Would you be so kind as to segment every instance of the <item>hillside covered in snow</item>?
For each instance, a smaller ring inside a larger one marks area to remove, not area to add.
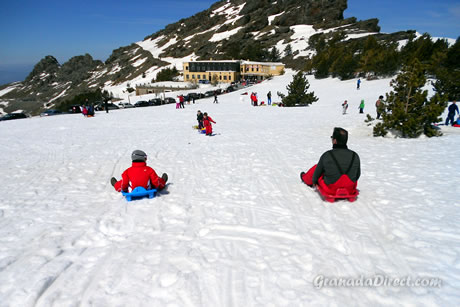
[[[67,101],[82,93],[93,92],[99,89],[114,92],[115,98],[124,99],[129,93],[128,89],[141,85],[150,85],[161,70],[174,67],[181,71],[183,62],[194,60],[226,60],[230,59],[277,62],[281,61],[289,67],[297,70],[305,68],[306,61],[317,52],[310,42],[315,37],[323,37],[328,41],[332,40],[347,44],[351,42],[364,42],[368,36],[375,37],[383,47],[391,43],[404,45],[410,39],[420,35],[411,30],[395,33],[380,33],[378,19],[358,20],[354,17],[344,19],[343,13],[347,6],[347,0],[300,1],[228,0],[216,2],[208,9],[168,25],[163,29],[127,46],[122,46],[114,50],[108,59],[103,62],[92,58],[89,54],[75,56],[64,63],[60,63],[51,54],[39,61],[25,80],[0,87],[0,113],[10,113],[14,111],[22,110],[32,115],[38,115],[43,109],[58,108]],[[339,34],[340,39],[332,38]]]
[[[361,90],[356,90],[356,80],[342,81],[332,78],[317,80],[309,77],[311,88],[320,99],[307,108],[252,107],[245,92],[257,92],[263,102],[269,89],[277,102],[276,91],[284,92],[294,73],[288,70],[286,74],[246,89],[219,96],[219,104],[212,104],[212,98],[201,99],[181,110],[172,105],[101,112],[91,119],[75,114],[1,122],[0,194],[0,306],[357,306],[454,306],[460,304],[460,225],[458,171],[460,167],[460,128],[441,126],[443,137],[407,139],[373,138],[372,127],[364,122],[366,112],[375,117],[375,100],[390,90],[389,79],[361,82]],[[330,136],[334,127],[343,127],[349,131],[348,147],[360,154],[362,173],[358,186],[360,194],[356,202],[340,201],[332,204],[324,202],[315,191],[300,182],[299,173],[315,164],[323,152],[331,148]],[[155,198],[128,202],[109,185],[111,176],[118,177],[131,164],[130,155],[137,148],[148,153],[148,163],[159,173],[169,173],[168,189]],[[335,287],[333,282],[321,287],[321,280],[345,278],[355,280],[375,278],[438,281],[435,286],[362,285]],[[194,131],[197,109],[207,113],[218,123],[214,125],[215,136],[207,137]],[[341,103],[347,98],[349,104],[348,114],[342,115]],[[360,100],[365,99],[365,114],[358,114]]]

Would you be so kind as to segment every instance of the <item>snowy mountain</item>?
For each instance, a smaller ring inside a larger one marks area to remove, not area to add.
[[[77,56],[62,65],[52,56],[48,56],[41,60],[27,78],[22,82],[12,84],[0,89],[4,93],[0,98],[5,112],[21,109],[37,115],[43,108],[53,107],[61,102],[83,92],[94,91],[99,88],[114,91],[123,99],[127,94],[127,88],[140,84],[149,84],[161,69],[174,66],[181,70],[183,61],[207,59],[243,59],[262,60],[266,55],[259,53],[263,50],[269,50],[275,47],[281,54],[281,59],[288,67],[297,68],[302,66],[303,60],[315,52],[309,45],[309,38],[316,34],[340,31],[344,36],[343,40],[365,39],[369,34],[384,39],[405,41],[412,35],[413,31],[385,34],[379,33],[378,20],[358,21],[354,18],[343,19],[343,13],[347,6],[346,0],[292,0],[288,1],[260,0],[228,0],[217,2],[208,9],[190,17],[169,25],[141,41],[116,49],[105,63],[95,60],[89,55]],[[291,56],[284,54],[288,45],[292,52]]]
[[[356,80],[308,79],[319,101],[306,108],[252,107],[245,92],[257,92],[261,101],[270,89],[276,102],[276,91],[284,92],[294,73],[288,69],[286,74],[246,89],[219,96],[219,105],[208,98],[178,110],[172,105],[97,113],[92,119],[77,114],[0,122],[1,138],[0,173],[0,306],[330,306],[459,306],[460,265],[458,184],[460,129],[442,126],[443,137],[409,139],[375,138],[357,108],[362,98],[366,101],[365,112],[375,117],[375,99],[389,90],[390,79],[362,81],[360,91],[356,90]],[[316,163],[323,152],[331,148],[330,134],[335,126],[349,130],[349,147],[361,155],[362,173],[358,186],[360,194],[356,202],[325,203],[317,193],[300,182],[299,173]],[[158,173],[167,172],[170,178],[167,192],[151,200],[146,199],[128,203],[109,184],[110,177],[118,177],[130,164],[130,154],[137,148],[148,153],[148,162]],[[197,110],[208,112],[215,121],[213,138],[193,131]],[[319,287],[324,279],[348,278],[355,283],[346,287]],[[434,282],[436,286],[394,286],[394,279]],[[359,286],[359,280],[376,279],[376,286]],[[346,99],[350,104],[348,114],[342,115],[341,103]]]

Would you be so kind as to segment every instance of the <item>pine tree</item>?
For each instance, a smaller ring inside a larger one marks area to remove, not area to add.
[[[278,62],[280,59],[280,53],[275,46],[271,49],[270,54],[270,61],[274,62]]]
[[[399,132],[402,137],[412,138],[417,137],[423,133],[429,137],[438,135],[438,131],[433,128],[432,124],[440,120],[440,116],[445,108],[447,100],[445,97],[438,94],[433,95],[428,101],[428,91],[422,89],[426,82],[425,72],[422,66],[418,60],[414,59],[409,65],[405,65],[399,75],[394,79],[390,83],[394,90],[387,95],[385,110],[382,115],[383,122],[378,124],[374,128],[374,136],[384,136],[387,132],[392,130]]]
[[[454,45],[448,49],[448,53],[441,51],[438,52],[432,56],[432,69],[436,76],[437,81],[433,84],[436,91],[441,95],[447,95],[449,100],[453,100],[460,99],[460,36]]]
[[[284,52],[285,57],[287,57],[292,56],[293,52],[292,53],[292,48],[290,44],[289,44],[285,47]]]
[[[298,105],[307,106],[318,100],[318,99],[314,94],[314,92],[308,93],[308,90],[310,86],[308,81],[306,77],[303,72],[299,71],[293,78],[293,80],[287,87],[288,95],[282,98],[282,101],[285,106],[290,107]]]

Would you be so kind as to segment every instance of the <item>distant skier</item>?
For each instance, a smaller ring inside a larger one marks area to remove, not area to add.
[[[448,108],[448,115],[446,119],[445,124],[446,126],[449,125],[450,122],[452,126],[453,124],[454,126],[454,120],[456,112],[459,114],[459,109],[457,105],[456,106],[456,101],[453,101],[451,105]]]
[[[364,100],[365,99],[362,99],[360,104],[359,107],[359,111],[360,109],[359,113],[363,113],[365,105]]]
[[[344,129],[336,127],[333,131],[332,139],[333,149],[326,152],[321,156],[318,164],[309,169],[306,173],[302,172],[300,175],[302,181],[309,186],[320,185],[323,190],[330,194],[334,195],[338,188],[345,188],[350,194],[354,194],[356,192],[357,182],[360,176],[360,160],[358,154],[351,150],[349,150],[347,146],[348,132]]]
[[[203,115],[203,124],[206,129],[206,135],[208,136],[212,135],[212,126],[211,122],[215,124],[217,123],[205,112]]]
[[[357,81],[357,90],[361,89],[360,88],[361,81],[359,78]]]
[[[346,114],[348,108],[348,104],[346,99],[342,105],[343,110],[343,114]]]
[[[121,192],[129,192],[129,186],[132,190],[138,187],[143,187],[148,190],[152,189],[156,189],[160,190],[164,188],[168,178],[167,174],[165,172],[160,178],[152,168],[146,165],[147,156],[145,152],[141,150],[134,150],[131,155],[132,161],[132,166],[124,171],[122,175],[122,179],[118,181],[115,177],[111,177],[111,183],[114,187],[116,191]]]

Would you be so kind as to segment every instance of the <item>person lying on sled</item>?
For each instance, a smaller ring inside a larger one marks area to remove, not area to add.
[[[345,188],[350,194],[354,194],[356,192],[357,182],[360,176],[360,160],[358,154],[347,148],[348,132],[344,129],[335,127],[331,138],[333,146],[333,149],[326,152],[321,156],[319,162],[307,171],[306,173],[302,172],[300,176],[302,181],[309,186],[318,185],[328,194],[335,195],[338,188]]]
[[[168,178],[167,174],[165,172],[160,178],[152,168],[146,165],[147,156],[146,153],[140,150],[133,151],[131,156],[132,160],[132,166],[125,170],[122,175],[122,179],[118,181],[115,177],[111,177],[111,183],[114,187],[116,191],[121,192],[129,192],[128,189],[130,186],[132,190],[139,186],[143,187],[147,190],[154,189],[160,190],[164,188]]]

